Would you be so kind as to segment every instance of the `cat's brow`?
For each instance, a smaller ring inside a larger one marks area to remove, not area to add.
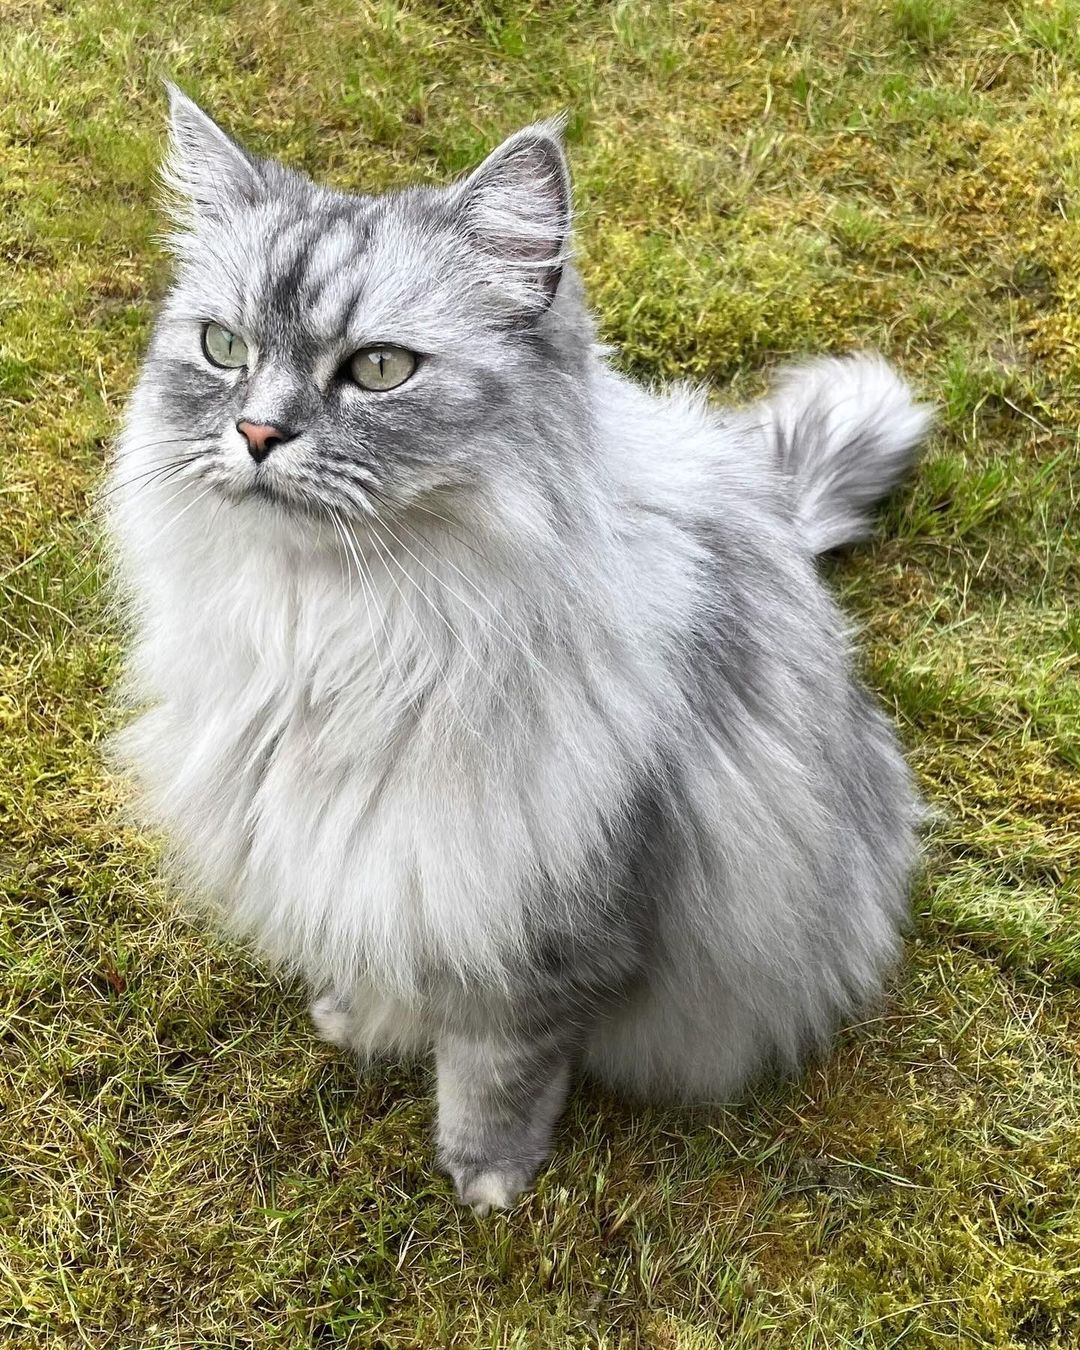
[[[275,308],[290,315],[295,322],[303,324],[319,341],[329,344],[343,340],[351,314],[361,296],[367,268],[365,264],[371,229],[362,218],[339,220],[328,232],[318,220],[304,221],[284,271],[271,279],[271,302]]]

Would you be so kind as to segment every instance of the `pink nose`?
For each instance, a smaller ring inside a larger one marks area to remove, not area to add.
[[[291,439],[293,434],[273,425],[253,423],[249,421],[239,420],[236,424],[237,429],[247,442],[250,455],[257,462],[261,462],[275,446]]]

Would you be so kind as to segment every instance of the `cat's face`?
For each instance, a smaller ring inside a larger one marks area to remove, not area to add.
[[[175,194],[179,231],[171,238],[178,272],[159,319],[144,373],[157,422],[146,439],[162,443],[172,436],[189,459],[186,470],[235,502],[258,502],[302,515],[363,514],[381,503],[398,508],[432,493],[460,490],[497,471],[515,443],[514,428],[543,420],[542,402],[573,381],[588,338],[574,303],[559,303],[571,284],[564,275],[570,218],[568,179],[556,128],[545,124],[517,133],[465,181],[445,189],[413,189],[380,197],[351,196],[320,187],[292,170],[248,156],[187,98],[173,90],[172,137],[166,177]]]

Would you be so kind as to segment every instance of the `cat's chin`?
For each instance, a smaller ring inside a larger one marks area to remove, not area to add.
[[[223,482],[215,485],[217,492],[246,527],[246,533],[256,535],[265,547],[283,549],[300,558],[339,558],[343,547],[347,555],[354,549],[363,549],[362,539],[368,520],[346,504],[292,493],[282,487],[263,484],[259,486]]]
[[[238,506],[245,506],[299,519],[327,520],[327,507],[320,502],[296,491],[273,484],[262,478],[249,481],[240,483],[228,480],[220,480],[213,483],[214,490],[232,504]]]

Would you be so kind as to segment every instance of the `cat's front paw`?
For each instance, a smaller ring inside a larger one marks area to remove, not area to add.
[[[472,1208],[477,1215],[482,1217],[494,1210],[504,1210],[512,1208],[521,1196],[532,1184],[532,1174],[521,1167],[511,1164],[496,1163],[489,1166],[444,1164],[445,1170],[453,1180],[459,1202]]]
[[[309,1014],[320,1039],[345,1049],[350,1049],[352,1045],[351,1031],[352,1021],[348,1004],[336,993],[329,991],[312,1001],[309,1007]]]

